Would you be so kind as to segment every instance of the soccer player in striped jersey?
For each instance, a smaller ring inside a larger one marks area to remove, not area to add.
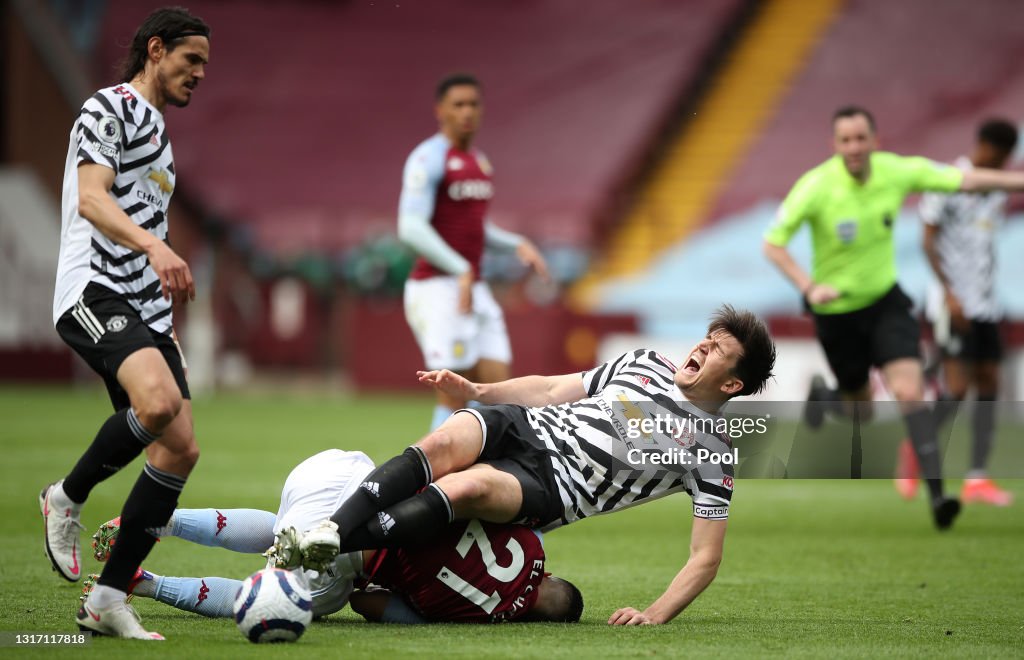
[[[442,79],[436,90],[435,112],[440,131],[417,146],[408,157],[404,170],[398,221],[398,236],[415,251],[418,257],[404,288],[405,316],[423,354],[426,369],[452,369],[475,381],[492,382],[508,379],[511,350],[503,314],[485,281],[481,280],[481,261],[485,248],[513,251],[522,262],[547,279],[547,266],[540,252],[524,237],[501,229],[486,218],[494,192],[491,163],[473,143],[482,115],[482,97],[479,81],[467,74],[455,74]],[[439,390],[430,429],[435,428],[455,410],[466,405],[466,401]]]
[[[919,206],[919,213],[924,223],[924,248],[937,281],[930,292],[927,313],[934,326],[935,339],[942,353],[943,399],[963,401],[971,384],[975,389],[976,402],[973,410],[971,467],[961,493],[963,502],[980,502],[1007,507],[1012,501],[1012,494],[998,487],[987,475],[986,467],[993,440],[1002,348],[999,326],[1002,314],[996,295],[995,234],[1005,219],[1006,193],[999,190],[981,194],[924,195]],[[954,166],[965,172],[978,168],[1003,169],[1017,144],[1018,129],[1007,120],[993,119],[980,125],[972,155],[958,158]],[[917,479],[905,485],[905,493],[913,495]],[[939,406],[940,411],[951,412],[952,406]]]
[[[715,577],[721,558],[733,485],[733,467],[720,459],[731,450],[730,436],[721,430],[719,408],[732,397],[761,391],[775,366],[775,348],[765,325],[754,315],[725,306],[715,313],[705,339],[695,346],[679,368],[653,350],[637,350],[581,374],[523,377],[492,384],[473,383],[447,370],[420,372],[420,382],[487,405],[459,411],[423,440],[370,473],[355,492],[330,519],[306,533],[301,543],[304,565],[311,568],[331,560],[340,551],[405,544],[434,536],[452,520],[477,518],[494,522],[520,522],[546,531],[594,515],[614,512],[677,492],[687,492],[694,501],[690,559],[662,596],[643,611],[621,608],[609,619],[612,624],[666,623],[681,612]],[[651,461],[657,468],[643,466],[651,456],[671,461]]]
[[[159,634],[145,631],[125,601],[128,584],[155,541],[149,530],[166,522],[198,457],[184,363],[172,326],[172,305],[194,299],[195,289],[188,264],[169,247],[167,213],[176,174],[163,114],[167,106],[187,107],[209,60],[209,26],[181,8],[164,8],[151,12],[135,33],[119,84],[99,90],[85,102],[72,128],[64,178],[61,240],[53,312],[58,334],[104,379],[115,413],[104,422],[88,449],[64,478],[42,489],[39,505],[45,521],[45,549],[55,570],[69,582],[80,579],[79,512],[93,488],[145,451],[147,463],[123,506],[121,538],[96,587],[78,612],[78,626],[101,634],[142,639],[163,639]]]
[[[878,367],[893,398],[897,400],[913,447],[926,479],[933,522],[941,530],[949,529],[961,509],[958,499],[944,495],[935,413],[924,403],[924,379],[919,347],[920,326],[911,313],[913,303],[898,285],[892,226],[907,195],[917,192],[984,192],[994,190],[1024,190],[1024,174],[981,168],[965,171],[920,158],[879,151],[874,116],[858,105],[839,108],[832,116],[834,156],[801,176],[783,202],[775,219],[764,235],[764,255],[795,285],[814,318],[816,333],[839,385],[836,391],[812,383],[806,415],[810,427],[821,425],[825,407],[844,413],[854,410],[870,412],[869,368]],[[786,246],[805,222],[811,229],[813,253],[811,274],[793,259]]]

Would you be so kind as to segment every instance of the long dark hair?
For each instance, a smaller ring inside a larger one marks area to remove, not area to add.
[[[118,81],[129,82],[144,68],[148,55],[148,41],[155,36],[160,38],[168,51],[173,50],[187,36],[203,36],[209,38],[211,29],[201,18],[194,16],[182,7],[166,7],[153,11],[139,27],[134,37],[128,54],[120,63]]]

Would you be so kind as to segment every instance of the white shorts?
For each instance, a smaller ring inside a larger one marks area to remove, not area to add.
[[[488,359],[507,364],[511,362],[511,350],[503,313],[485,282],[475,282],[472,289],[473,311],[467,315],[458,313],[458,282],[455,276],[437,276],[420,280],[407,279],[404,291],[404,304],[406,319],[416,338],[428,369],[464,370],[475,366],[480,359]]]
[[[274,528],[275,533],[291,525],[301,532],[306,531],[332,515],[376,466],[363,452],[348,452],[336,449],[330,449],[308,458],[292,470],[285,482]],[[301,583],[309,589],[313,597],[313,616],[322,616],[343,609],[354,587],[351,577],[340,577],[297,569],[295,573]]]

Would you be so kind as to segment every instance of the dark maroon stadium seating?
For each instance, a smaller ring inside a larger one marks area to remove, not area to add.
[[[460,69],[476,73],[485,84],[486,118],[478,144],[495,164],[497,195],[492,208],[494,220],[547,242],[586,244],[593,238],[593,220],[638,163],[681,94],[687,90],[716,39],[739,13],[742,0],[586,0],[471,1],[465,0],[259,3],[194,0],[188,7],[213,25],[209,74],[188,111],[170,110],[169,121],[181,184],[213,211],[250,227],[258,244],[281,253],[339,248],[361,240],[370,232],[393,231],[402,164],[412,148],[436,130],[432,114],[433,86],[442,75]],[[146,3],[112,0],[100,59],[110,63],[122,52],[111,45],[118,39],[123,43],[147,11]]]
[[[853,102],[870,108],[877,118],[883,148],[903,153],[924,155],[947,162],[970,147],[977,122],[991,115],[1004,115],[1019,122],[1024,116],[1024,2],[1018,0],[850,0],[784,99],[778,112],[730,181],[712,217],[719,218],[765,198],[782,198],[801,173],[830,156],[829,117],[838,106]]]

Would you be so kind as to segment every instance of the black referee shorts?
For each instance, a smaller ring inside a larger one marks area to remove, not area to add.
[[[841,390],[849,392],[859,390],[867,384],[871,365],[878,367],[900,358],[919,358],[920,326],[912,313],[913,303],[897,284],[881,298],[866,308],[842,314],[814,314],[816,333]]]
[[[477,463],[489,465],[516,478],[521,485],[523,500],[520,511],[513,522],[533,527],[542,527],[562,518],[563,506],[548,451],[529,424],[523,407],[515,405],[496,405],[462,409],[455,412],[473,414],[480,422],[484,435],[484,445]]]
[[[131,406],[129,396],[117,380],[117,372],[124,360],[133,353],[144,348],[156,348],[160,350],[172,373],[184,399],[191,399],[180,352],[176,344],[170,336],[153,331],[143,323],[138,313],[121,295],[97,283],[89,283],[78,302],[61,316],[56,326],[59,335],[103,379],[115,411]]]

